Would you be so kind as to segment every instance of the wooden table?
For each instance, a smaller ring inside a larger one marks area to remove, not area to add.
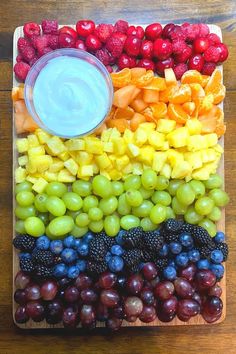
[[[67,353],[126,354],[193,353],[236,354],[236,348],[236,242],[234,220],[236,213],[236,84],[236,5],[235,0],[219,1],[208,0],[184,1],[173,0],[160,2],[151,0],[116,1],[75,1],[71,0],[57,1],[53,0],[29,1],[3,0],[0,4],[0,120],[1,127],[0,136],[0,241],[0,354],[51,353]],[[12,106],[10,96],[12,84],[12,35],[15,27],[29,21],[35,21],[40,23],[43,18],[55,18],[61,23],[73,23],[82,18],[90,18],[98,22],[114,22],[117,18],[122,18],[134,23],[151,23],[157,21],[164,23],[172,22],[199,21],[221,25],[223,32],[224,42],[229,46],[230,56],[224,67],[224,82],[227,88],[227,93],[225,101],[225,118],[227,125],[225,143],[226,190],[230,195],[231,201],[226,211],[226,230],[230,247],[230,255],[227,267],[227,317],[223,324],[203,327],[142,328],[122,329],[117,333],[108,335],[102,330],[97,330],[88,336],[84,331],[78,331],[73,333],[62,331],[23,331],[16,328],[12,320],[12,291],[11,284],[12,272],[11,219],[12,215],[11,204],[11,181],[12,177],[11,160]]]

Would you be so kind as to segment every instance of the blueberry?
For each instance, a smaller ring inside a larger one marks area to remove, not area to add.
[[[192,251],[191,249],[188,253],[189,260],[192,262],[196,262],[199,261],[200,257],[200,252],[198,250],[194,249]]]
[[[76,263],[77,266],[81,272],[85,271],[87,262],[84,260],[78,260]]]
[[[25,252],[22,252],[18,254],[19,259],[21,260],[25,259],[23,260],[27,259],[31,259],[32,257],[33,256],[29,253]]]
[[[193,245],[193,239],[191,235],[187,233],[181,233],[179,238],[181,243],[184,247],[191,248]]]
[[[76,251],[74,249],[70,248],[66,248],[62,251],[61,256],[62,260],[66,263],[68,264],[72,263],[77,260],[78,256]]]
[[[64,243],[60,240],[54,240],[52,241],[51,241],[50,245],[50,249],[52,252],[53,253],[56,255],[59,255],[62,251],[64,247],[63,244]]]
[[[183,267],[187,266],[188,262],[188,254],[184,252],[181,253],[176,256],[176,257],[175,261],[178,266]]]
[[[77,250],[79,254],[79,255],[83,256],[87,256],[89,252],[89,248],[88,243],[85,243],[84,241],[78,246]]]
[[[113,245],[111,248],[111,252],[113,255],[120,256],[124,253],[124,251],[121,246],[117,244],[118,245]]]
[[[169,246],[170,250],[172,254],[179,254],[182,250],[182,245],[178,242],[171,242]]]
[[[163,273],[164,277],[169,280],[174,280],[176,278],[177,274],[177,273],[175,268],[171,266],[167,266],[164,270]]]
[[[94,234],[90,231],[89,231],[84,235],[83,240],[85,243],[89,243],[94,237]]]
[[[105,256],[105,260],[107,264],[109,261],[112,257],[112,256],[111,252],[107,252]]]
[[[159,250],[159,255],[162,257],[164,257],[168,255],[169,250],[169,246],[167,244],[163,244],[162,248]]]
[[[224,273],[224,266],[221,264],[211,264],[210,266],[210,270],[214,273],[217,279],[219,279],[223,277]]]
[[[176,268],[176,264],[174,260],[170,260],[168,263],[168,267],[169,266]]]
[[[223,243],[225,240],[225,234],[222,232],[217,232],[214,238],[214,241],[217,243]]]
[[[72,248],[74,246],[75,240],[74,236],[70,235],[71,236],[67,236],[63,241],[65,247],[68,248]]]
[[[39,249],[44,250],[48,250],[50,246],[50,239],[46,236],[42,235],[44,236],[39,236],[41,237],[37,238],[36,243],[36,247]]]
[[[73,279],[77,278],[80,273],[80,270],[78,266],[77,265],[73,265],[69,267],[68,272],[68,278]]]
[[[68,268],[64,263],[60,263],[54,266],[53,275],[57,278],[62,278],[66,276],[67,274]]]
[[[206,259],[200,259],[197,263],[197,268],[200,269],[209,269],[210,265],[210,262]]]
[[[111,272],[115,272],[115,273],[120,271],[122,270],[124,266],[124,262],[122,258],[118,256],[114,256],[113,258],[112,256],[108,263],[108,266]]]
[[[223,262],[223,258],[224,258],[223,254],[221,250],[213,250],[210,255],[211,261],[216,264],[219,264]]]
[[[73,248],[77,250],[79,246],[82,242],[83,241],[79,238],[76,238],[74,242],[74,244]]]
[[[125,236],[126,231],[124,230],[120,230],[116,237],[115,238],[115,239],[117,243],[118,244],[122,246],[124,244],[123,239],[124,234]]]

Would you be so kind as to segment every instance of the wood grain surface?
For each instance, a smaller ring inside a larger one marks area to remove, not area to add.
[[[1,21],[0,26],[0,135],[0,155],[1,159],[0,170],[0,218],[1,222],[0,263],[1,276],[0,297],[0,354],[17,353],[73,353],[132,353],[136,354],[183,353],[236,353],[236,310],[235,255],[236,245],[234,237],[235,201],[236,143],[234,133],[236,126],[234,119],[236,108],[236,38],[235,34],[236,22],[236,6],[235,1],[175,1],[158,3],[148,0],[113,2],[115,1],[57,1],[53,0],[31,1],[10,1],[1,1],[0,6]],[[225,116],[227,124],[227,131],[225,143],[226,190],[230,193],[231,201],[226,211],[226,230],[231,251],[227,267],[227,316],[224,322],[218,325],[205,327],[137,328],[124,328],[119,333],[106,335],[103,329],[99,329],[89,336],[84,331],[68,332],[57,330],[47,332],[42,330],[38,331],[22,331],[14,326],[11,314],[11,276],[12,272],[11,225],[11,155],[12,143],[11,139],[12,125],[10,92],[12,84],[12,37],[14,28],[29,20],[40,22],[42,18],[57,18],[60,23],[73,23],[82,17],[91,18],[97,21],[112,22],[119,18],[123,18],[133,22],[145,23],[157,21],[165,23],[169,22],[202,21],[220,25],[223,31],[224,40],[230,47],[230,58],[224,66],[224,82],[227,88],[227,93],[225,101]]]

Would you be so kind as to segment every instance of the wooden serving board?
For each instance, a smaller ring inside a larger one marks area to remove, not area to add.
[[[19,270],[19,263],[18,259],[17,250],[13,247],[13,295],[12,299],[13,307],[13,318],[14,322],[19,328],[24,329],[42,329],[59,328],[63,328],[63,324],[51,325],[43,321],[38,323],[30,320],[25,324],[20,324],[16,323],[14,318],[14,314],[18,306],[14,300],[14,293],[16,289],[14,282],[15,276]],[[203,318],[201,315],[199,315],[192,318],[187,322],[182,322],[176,316],[170,323],[165,323],[158,320],[148,323],[144,323],[138,320],[134,323],[123,321],[122,327],[143,327],[166,326],[179,326],[202,325],[209,325]],[[222,315],[220,319],[213,324],[221,323],[225,319],[226,313],[226,272],[220,283],[222,290],[222,294],[221,298],[224,304]],[[23,27],[21,26],[15,29],[13,40],[13,67],[16,61],[17,51],[17,41],[19,37],[23,36]],[[17,136],[14,125],[14,110],[13,112],[13,176],[16,166],[17,168],[17,159],[18,155],[15,144]],[[225,232],[225,212],[226,211],[222,210],[222,215],[221,220],[217,224],[217,229]],[[220,27],[215,25],[209,25],[210,30],[221,38],[222,38],[222,32]],[[223,154],[218,168],[218,172],[224,181],[224,154]],[[13,177],[13,211],[15,208],[15,183]],[[13,73],[13,87],[19,85],[19,82],[15,79],[15,75]],[[14,211],[13,214],[13,239],[15,235],[15,222]],[[222,137],[219,142],[223,148],[224,146],[224,137]],[[98,322],[96,327],[105,327],[104,323]],[[223,74],[223,69],[222,65],[217,67],[219,68]],[[221,103],[219,107],[223,108],[223,103]],[[74,24],[69,26],[75,28]],[[78,328],[82,326],[79,325]],[[144,28],[147,26],[143,26]]]

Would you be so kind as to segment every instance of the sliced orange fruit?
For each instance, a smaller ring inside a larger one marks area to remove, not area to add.
[[[150,107],[152,111],[154,118],[158,120],[159,119],[166,117],[167,113],[167,105],[163,102],[160,102],[156,103],[150,104]]]
[[[152,81],[146,86],[142,88],[147,89],[162,91],[165,90],[167,86],[166,87],[166,82],[164,78],[158,77],[153,77]]]
[[[136,79],[144,75],[145,75],[146,71],[146,69],[145,68],[141,68],[137,67],[136,68],[132,68],[130,69],[131,75],[131,79],[133,79],[131,80]]]
[[[131,80],[131,72],[129,68],[125,68],[119,72],[111,73],[111,77],[113,84],[114,87],[123,87],[129,84],[130,84]]]
[[[147,89],[143,89],[143,100],[147,103],[154,103],[159,101],[159,91],[157,90]]]
[[[205,90],[206,94],[208,93],[212,93],[215,89],[217,87],[222,83],[222,75],[220,71],[221,70],[215,69],[209,79],[206,86],[205,85]]]
[[[203,98],[205,96],[205,92],[201,85],[198,83],[193,83],[189,85],[191,89],[192,95],[192,100],[195,101],[199,99],[199,98]]]
[[[204,114],[208,112],[212,109],[214,100],[214,98],[213,94],[208,94],[203,98],[198,100],[200,101],[197,103],[198,113],[200,115]]]
[[[144,123],[146,121],[145,116],[139,113],[135,113],[133,117],[130,122],[130,127],[132,131],[135,131],[141,123]]]
[[[144,100],[140,98],[137,98],[131,102],[130,105],[136,112],[142,112],[144,109],[148,107],[148,105],[145,101],[144,103]]]
[[[112,119],[107,122],[107,126],[110,128],[116,128],[120,131],[119,132],[123,133],[126,129],[130,129],[129,121],[126,119]]]
[[[210,76],[206,75],[202,75],[202,81],[201,85],[204,89],[207,84],[210,78]]]
[[[137,87],[140,88],[142,88],[148,85],[152,82],[154,76],[154,72],[151,70],[147,70],[145,74],[137,78],[132,78],[131,83]]]
[[[106,123],[103,123],[102,125],[95,130],[94,134],[97,135],[101,135],[103,131],[107,129],[107,127]]]
[[[186,84],[197,83],[202,84],[202,77],[201,73],[200,73],[196,70],[187,70],[183,75],[181,79],[181,83]]]
[[[194,102],[185,102],[182,106],[185,112],[189,114],[190,116],[194,113],[196,106]]]
[[[178,85],[174,85],[167,87],[164,91],[160,91],[159,96],[159,101],[161,102],[168,103],[171,96],[173,96],[176,91],[178,90]]]
[[[115,111],[114,116],[113,114],[113,119],[122,119],[122,118],[130,120],[133,116],[135,112],[134,111],[131,107],[127,106],[129,107],[123,108],[117,108]]]
[[[182,106],[178,104],[173,104],[171,102],[168,106],[168,108],[167,112],[170,119],[174,120],[178,123],[182,124],[186,124],[185,123],[190,117],[182,107]]]
[[[184,84],[180,86],[178,90],[171,92],[169,96],[169,102],[171,103],[178,104],[182,104],[186,102],[190,102],[191,100],[191,89],[190,85],[186,84]]]
[[[219,84],[219,85],[215,87],[215,89],[211,91],[212,95],[213,93],[214,99],[213,103],[217,105],[217,104],[221,103],[224,99],[225,98],[226,90],[225,86],[223,84]]]

